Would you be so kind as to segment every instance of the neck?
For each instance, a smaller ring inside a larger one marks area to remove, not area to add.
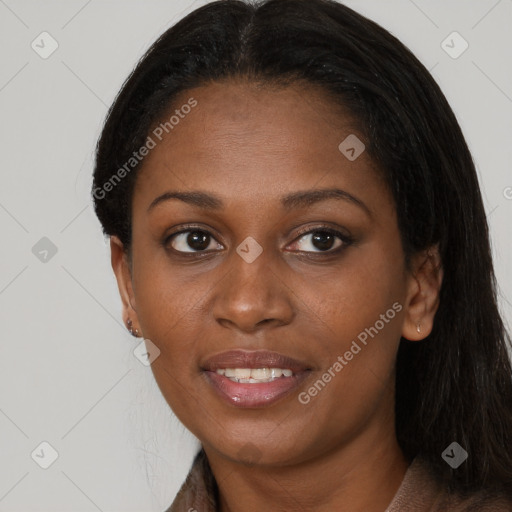
[[[297,464],[289,465],[260,465],[248,466],[224,457],[210,447],[204,447],[207,456],[219,489],[220,512],[255,512],[263,510],[309,510],[317,512],[325,512],[335,510],[349,510],[353,512],[384,512],[393,499],[409,465],[397,443],[393,421],[386,424],[376,422],[349,443],[332,449],[327,453],[308,458]]]

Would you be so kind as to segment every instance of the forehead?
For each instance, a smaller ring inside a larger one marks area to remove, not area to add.
[[[362,138],[353,119],[347,111],[314,86],[296,85],[274,88],[241,81],[210,84],[181,93],[163,119],[153,127],[149,135],[156,145],[145,158],[138,176],[134,200],[149,204],[152,197],[166,189],[205,189],[223,197],[243,198],[250,195],[253,201],[269,199],[269,190],[280,196],[295,190],[323,186],[351,186],[354,192],[362,191],[377,180],[382,187],[372,160],[365,151],[355,160],[351,161],[338,148],[347,137]],[[192,110],[183,106],[195,104]]]

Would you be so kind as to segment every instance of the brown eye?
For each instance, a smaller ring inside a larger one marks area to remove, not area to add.
[[[335,230],[323,228],[318,230],[318,228],[302,234],[298,240],[298,241],[293,244],[299,246],[298,250],[302,252],[334,252],[341,247],[350,245],[352,241],[349,237]]]
[[[200,230],[188,230],[173,234],[166,240],[166,244],[170,244],[173,249],[179,252],[187,252],[189,253],[205,251],[209,249],[215,249],[215,245],[211,247],[212,242],[215,240],[208,232]]]

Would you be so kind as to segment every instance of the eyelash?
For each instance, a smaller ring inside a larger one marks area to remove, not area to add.
[[[342,241],[342,245],[334,250],[330,249],[326,251],[300,251],[308,254],[321,255],[329,255],[331,256],[339,253],[355,242],[353,238],[331,227],[325,225],[321,225],[313,228],[305,228],[299,231],[294,241],[299,239],[308,234],[319,233],[327,233],[336,237]],[[213,235],[212,233],[198,226],[192,225],[184,225],[181,230],[172,233],[163,240],[162,245],[166,248],[175,236],[182,234],[196,231],[202,234],[206,234],[219,243]],[[202,254],[206,255],[216,251],[193,251],[188,252],[171,249],[174,253],[180,256],[187,257],[192,257]]]

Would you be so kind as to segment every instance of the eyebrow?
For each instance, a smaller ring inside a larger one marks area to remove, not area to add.
[[[339,188],[329,188],[327,189],[316,189],[294,192],[281,198],[281,204],[286,211],[306,207],[319,202],[331,199],[342,200],[347,201],[361,208],[372,218],[371,211],[363,201],[349,193]],[[161,203],[174,199],[179,200],[185,203],[207,210],[220,210],[224,208],[224,203],[219,197],[200,191],[190,191],[184,192],[172,191],[168,191],[154,199],[147,209],[148,213]]]

